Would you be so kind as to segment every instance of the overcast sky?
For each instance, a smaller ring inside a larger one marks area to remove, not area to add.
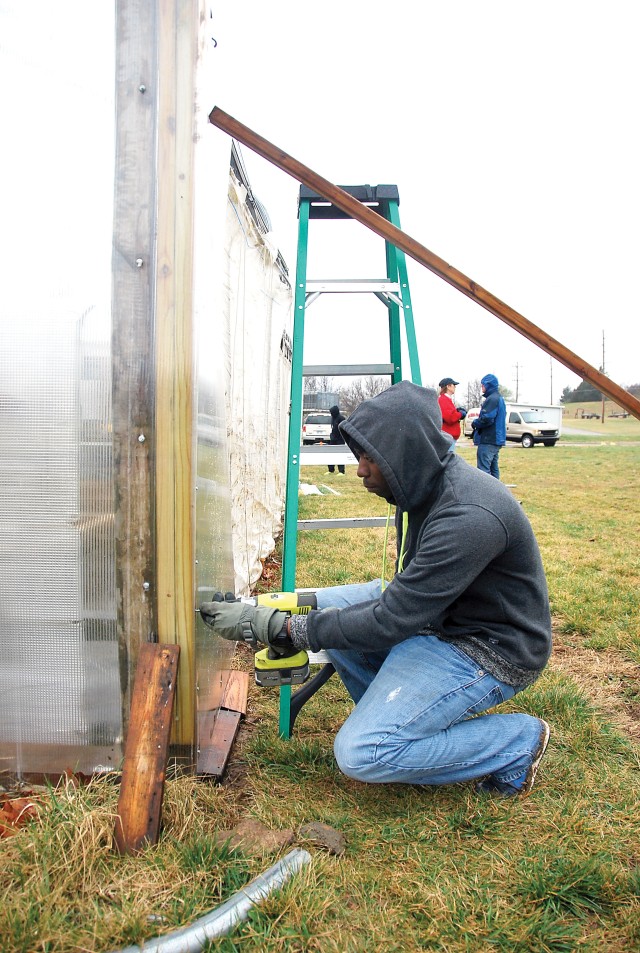
[[[210,101],[337,185],[397,183],[402,229],[596,367],[603,365],[609,376],[623,386],[639,381],[640,328],[636,290],[640,254],[639,109],[638,5],[627,0],[536,0],[425,0],[300,2],[296,0],[238,0],[234,3],[212,3],[217,82]],[[524,401],[557,402],[565,385],[575,386],[580,379],[500,321],[415,262],[407,260],[424,384],[433,384],[447,374],[462,382],[457,393],[462,402],[467,382],[491,372]],[[384,326],[384,306],[371,295],[359,301],[326,295],[308,310],[305,363],[387,361],[386,339],[373,331]],[[383,241],[357,223],[311,223],[308,278],[384,276]],[[295,275],[298,184],[244,147],[242,151],[254,191],[269,211],[275,241]]]

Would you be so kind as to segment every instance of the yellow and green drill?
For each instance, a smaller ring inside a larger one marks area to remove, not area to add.
[[[309,678],[309,659],[306,651],[290,648],[269,646],[255,653],[255,680],[258,685],[265,687],[276,687],[284,685],[298,685],[303,683]],[[315,593],[276,592],[247,597],[239,597],[235,600],[247,605],[268,607],[292,615],[300,614],[305,615],[318,606]]]

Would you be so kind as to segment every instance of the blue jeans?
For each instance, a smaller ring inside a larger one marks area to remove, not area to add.
[[[340,770],[349,777],[369,783],[405,783],[431,785],[455,783],[492,775],[502,781],[511,782],[527,771],[539,743],[541,728],[539,719],[521,713],[495,714],[473,717],[513,696],[517,691],[489,674],[460,649],[433,636],[416,635],[383,652],[326,651],[356,705],[334,740],[334,752]],[[343,607],[380,596],[380,579],[369,583],[317,590],[318,608]]]
[[[501,447],[493,444],[479,444],[477,447],[477,468],[499,479],[500,475],[499,466],[499,454]]]

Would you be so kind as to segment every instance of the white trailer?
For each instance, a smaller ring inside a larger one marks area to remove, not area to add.
[[[519,442],[525,448],[532,448],[537,442],[546,446],[554,446],[561,435],[563,406],[557,405],[506,402],[506,437],[507,441]],[[465,419],[464,428],[465,436],[473,436],[472,421],[480,414],[480,408],[476,407],[469,410]]]

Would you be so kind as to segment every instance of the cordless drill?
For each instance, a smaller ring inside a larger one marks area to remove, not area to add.
[[[309,677],[309,662],[307,652],[303,650],[297,650],[292,644],[289,648],[281,646],[268,646],[255,654],[254,671],[256,684],[265,687],[275,687],[283,685],[296,685],[304,683]],[[289,614],[300,614],[305,615],[318,606],[315,593],[276,592],[247,597],[238,597],[236,601],[253,606],[265,606]]]

